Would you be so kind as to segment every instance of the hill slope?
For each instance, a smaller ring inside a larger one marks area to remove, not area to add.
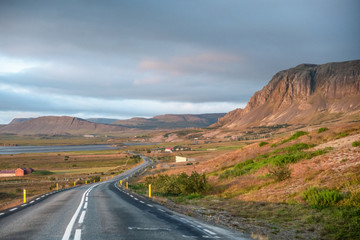
[[[65,116],[59,117],[51,116],[42,117],[36,118],[21,122],[15,122],[7,125],[0,128],[0,133],[11,133],[23,135],[27,134],[31,135],[40,134],[47,134],[51,135],[58,134],[78,134],[93,133],[91,134],[101,133],[118,132],[126,130],[126,128],[110,125],[94,123],[78,118]]]
[[[120,125],[126,127],[132,128],[149,129],[166,129],[181,128],[198,127],[196,128],[206,127],[217,122],[219,118],[224,116],[226,113],[214,113],[210,114],[200,114],[196,115],[188,114],[168,114],[164,115],[156,116],[152,118],[134,118],[127,120],[120,120],[113,123],[113,124]]]
[[[268,84],[264,88],[253,95],[245,108],[233,110],[218,121],[214,126],[220,126],[230,129],[240,129],[248,126],[261,125],[271,125],[287,123],[317,123],[328,120],[332,120],[356,114],[357,120],[360,115],[360,60],[344,62],[323,64],[324,65],[304,64],[298,65],[297,67],[282,71],[276,74]]]

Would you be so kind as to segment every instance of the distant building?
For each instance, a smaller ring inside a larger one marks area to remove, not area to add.
[[[177,156],[176,157],[176,162],[187,162],[188,160],[188,158],[187,157]]]
[[[0,170],[0,177],[10,177],[15,176],[15,170]]]
[[[34,170],[31,168],[19,168],[15,170],[0,170],[0,177],[7,177],[18,176],[22,176],[32,173]]]
[[[94,138],[96,136],[92,135],[83,135],[83,137],[88,138]],[[106,137],[107,137],[107,136],[106,135]]]
[[[196,160],[193,158],[189,158],[180,156],[176,156],[176,157],[175,161],[178,162],[192,162]]]
[[[165,150],[165,152],[173,153],[172,152],[174,148],[172,147],[166,147]]]

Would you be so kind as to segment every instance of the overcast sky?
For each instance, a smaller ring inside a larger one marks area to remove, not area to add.
[[[224,112],[245,106],[250,97],[268,83],[276,72],[304,63],[318,64],[360,59],[360,0],[284,0],[280,1],[234,0],[123,0],[105,1],[93,0],[63,1],[34,0],[28,1],[0,0],[0,124],[5,124],[15,117],[34,117],[48,115],[68,115],[82,117],[106,117],[123,119],[137,116],[146,117],[169,113],[201,113]]]

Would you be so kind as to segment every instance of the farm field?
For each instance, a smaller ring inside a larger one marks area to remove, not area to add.
[[[74,184],[85,184],[85,182],[104,180],[135,166],[142,161],[133,158],[123,150],[106,150],[104,151],[63,152],[61,153],[29,153],[9,155],[0,155],[0,169],[14,169],[21,167],[33,168],[35,171],[31,174],[20,177],[0,177],[0,210],[22,203],[23,189],[27,190],[28,201],[39,195],[46,193],[55,189],[58,182],[59,189],[72,187]]]

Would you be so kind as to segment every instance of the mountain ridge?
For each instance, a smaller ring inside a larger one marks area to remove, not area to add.
[[[329,63],[320,65],[310,64],[301,64],[293,68],[281,71],[275,74],[271,80],[262,90],[258,91],[252,96],[244,109],[236,109],[230,112],[218,121],[213,127],[221,127],[229,129],[243,128],[253,125],[270,125],[288,123],[309,123],[320,122],[324,120],[333,119],[342,115],[356,114],[360,109],[360,60],[335,63]]]

